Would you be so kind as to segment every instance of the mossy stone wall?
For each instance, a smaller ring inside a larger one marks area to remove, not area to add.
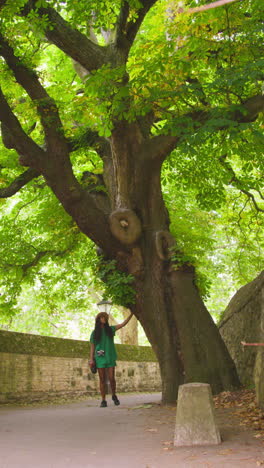
[[[97,375],[91,373],[88,366],[88,359],[91,345],[87,341],[64,339],[17,333],[0,330],[0,403],[16,401],[35,401],[43,399],[58,397],[70,397],[82,395],[92,395],[98,393],[99,384]],[[161,391],[161,382],[159,368],[155,355],[150,347],[146,347],[127,345],[116,345],[118,356],[116,374],[118,392],[141,391]]]
[[[254,375],[256,390],[256,395],[257,401],[259,406],[264,410],[264,346],[259,346],[257,349],[257,353],[255,367]],[[264,286],[261,292],[261,311],[260,332],[260,343],[264,343]]]
[[[88,341],[68,339],[64,339],[52,337],[5,331],[6,330],[0,330],[0,352],[5,352],[32,355],[62,357],[86,358],[89,356],[90,348],[90,344]],[[116,346],[119,361],[153,362],[157,361],[156,357],[151,347],[146,346],[124,345],[116,344]]]
[[[264,271],[262,271],[258,277],[238,290],[231,300],[219,325],[220,332],[234,361],[242,384],[249,387],[255,387],[259,406],[264,407],[264,348],[261,346],[242,346],[241,341],[249,343],[264,343]]]

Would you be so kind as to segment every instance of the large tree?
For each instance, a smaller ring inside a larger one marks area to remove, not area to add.
[[[179,383],[194,381],[210,382],[215,392],[238,385],[235,368],[217,329],[200,296],[196,281],[195,268],[181,251],[170,231],[170,218],[161,189],[161,172],[164,161],[178,161],[177,177],[186,177],[186,167],[181,166],[181,152],[190,155],[190,170],[194,173],[200,162],[199,148],[204,148],[200,168],[203,178],[200,194],[214,206],[221,197],[226,183],[233,183],[249,197],[257,211],[261,211],[261,177],[258,151],[254,151],[254,173],[251,178],[243,179],[242,149],[259,145],[258,117],[264,106],[264,99],[261,93],[261,23],[258,18],[261,1],[245,1],[194,16],[186,14],[166,1],[142,0],[103,2],[41,0],[19,1],[1,0],[0,47],[1,73],[0,113],[2,140],[12,159],[17,154],[21,165],[28,168],[1,190],[1,197],[10,197],[33,179],[41,176],[82,232],[98,246],[102,266],[100,274],[106,282],[114,268],[133,277],[134,298],[124,298],[123,305],[131,308],[141,323],[156,353],[160,366],[163,384],[163,401],[175,401]],[[82,176],[76,172],[75,158],[94,158],[95,152],[101,160],[102,176],[84,170]]]

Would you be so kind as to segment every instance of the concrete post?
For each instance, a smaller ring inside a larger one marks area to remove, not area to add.
[[[210,445],[220,444],[221,440],[219,431],[216,425],[214,411],[214,406],[211,389],[209,384],[201,383],[189,383],[179,386],[175,431],[174,446]]]

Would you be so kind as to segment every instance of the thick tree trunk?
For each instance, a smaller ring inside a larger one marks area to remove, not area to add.
[[[180,338],[182,352],[184,361],[185,377],[185,382],[191,382],[198,381],[210,383],[214,394],[228,388],[238,387],[239,383],[235,366],[219,333],[218,329],[203,303],[201,299],[197,288],[195,284],[195,277],[193,268],[186,267],[172,272],[171,277],[171,286],[174,314]]]
[[[178,386],[183,383],[192,382],[202,382],[210,384],[214,393],[238,387],[239,383],[235,367],[223,342],[216,326],[201,299],[194,281],[195,277],[193,268],[187,267],[174,270],[170,261],[161,261],[153,251],[149,259],[150,268],[143,282],[142,289],[137,293],[138,301],[135,309],[156,354],[159,362],[162,380],[162,398],[165,403],[174,402],[177,398]]]
[[[111,205],[116,209],[130,208],[138,217],[142,227],[141,235],[133,242],[116,255],[118,265],[126,265],[127,271],[135,276],[136,303],[133,307],[135,314],[140,321],[157,356],[161,370],[163,402],[176,401],[178,386],[185,382],[205,382],[211,384],[214,393],[237,387],[239,383],[235,367],[223,342],[217,328],[202,301],[195,283],[195,275],[194,268],[186,265],[181,266],[172,260],[171,247],[176,244],[169,231],[169,218],[162,196],[160,184],[161,157],[151,158],[150,147],[141,152],[139,160],[137,150],[142,140],[139,129],[133,124],[129,129],[125,126],[114,133],[112,139],[112,147],[115,172],[115,195]],[[160,155],[164,148],[160,147]]]
[[[170,402],[175,401],[177,394],[177,388],[184,381],[183,368],[181,360],[180,347],[177,330],[171,314],[171,309],[167,307],[166,292],[166,279],[164,275],[163,265],[156,258],[156,262],[150,261],[150,268],[147,273],[141,286],[141,290],[138,290],[137,295],[136,312],[157,357],[159,363],[162,381],[162,393],[164,402]]]

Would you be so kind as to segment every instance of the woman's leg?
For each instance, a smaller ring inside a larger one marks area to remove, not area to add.
[[[115,367],[111,367],[109,368],[108,369],[108,375],[110,383],[112,394],[113,395],[115,395],[116,391],[116,387],[115,372]]]
[[[102,399],[104,402],[106,395],[106,369],[104,368],[98,368],[98,371],[100,383],[100,391]]]

